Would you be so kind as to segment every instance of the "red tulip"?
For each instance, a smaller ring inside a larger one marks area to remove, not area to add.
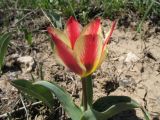
[[[64,64],[66,66],[72,71],[81,76],[81,77],[85,77],[89,75],[95,71],[101,64],[105,56],[106,46],[110,38],[115,26],[115,22],[113,22],[111,27],[105,38],[103,38],[101,27],[100,19],[98,18],[94,20],[93,20],[87,25],[84,28],[72,17],[71,16],[67,22],[64,32],[58,29],[50,27],[47,28],[48,32],[51,36],[55,45],[56,54],[57,54],[60,59]]]

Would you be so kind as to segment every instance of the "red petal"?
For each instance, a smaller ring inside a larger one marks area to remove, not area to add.
[[[64,43],[69,47],[71,48],[71,46],[70,42],[68,38],[63,32],[58,29],[50,27],[48,27],[47,30],[50,35],[51,35],[52,39],[55,43],[59,42],[60,39],[63,43]],[[57,40],[57,38],[58,38],[58,39]]]
[[[56,48],[58,56],[59,56],[64,63],[69,69],[77,74],[81,75],[83,72],[83,71],[78,62],[72,51],[63,44],[60,43],[59,45],[56,45]]]
[[[76,54],[80,59],[81,61],[84,65],[86,69],[86,73],[87,75],[94,71],[97,68],[101,54],[102,48],[102,42],[101,38],[97,35],[87,35],[85,36],[84,36],[80,38],[76,41],[74,50]]]
[[[109,31],[106,35],[106,37],[105,41],[103,45],[103,50],[104,48],[108,42],[112,34],[116,24],[115,20],[112,24],[112,25]]]
[[[85,26],[81,34],[82,36],[85,35],[92,34],[92,35],[96,34],[100,35],[101,33],[101,28],[100,19],[98,18],[92,21],[87,25]]]
[[[54,33],[53,28],[52,31],[49,27],[48,31],[52,38],[55,44],[55,47],[57,54],[65,65],[71,70],[76,73],[80,75],[82,74],[84,70],[83,71],[82,67],[78,61],[73,53],[72,49],[67,45],[63,42],[64,41],[60,39],[60,36],[58,36],[55,34]]]
[[[101,55],[100,59],[98,67],[99,66],[100,66],[105,58],[107,52],[106,51],[106,46],[113,32],[116,22],[114,21],[112,24],[112,25],[109,31],[106,35],[106,38],[103,44],[102,52]]]
[[[74,17],[71,16],[67,22],[65,31],[69,38],[71,43],[72,49],[73,49],[75,42],[79,36],[81,31],[81,27],[82,28],[78,21],[75,20]]]

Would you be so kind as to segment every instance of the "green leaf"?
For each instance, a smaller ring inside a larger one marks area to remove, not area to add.
[[[62,19],[61,15],[62,13],[61,12],[56,10],[57,9],[53,9],[47,12],[46,10],[46,12],[47,16],[50,18],[56,28],[62,29],[63,27],[62,23]]]
[[[130,110],[136,108],[142,108],[138,105],[137,107],[137,103],[133,102],[122,102],[124,103],[119,103],[111,106],[110,108],[103,112],[99,112],[95,110],[90,107],[87,108],[89,109],[85,112],[84,113],[81,119],[82,120],[106,120],[123,111]],[[142,110],[142,111],[144,114],[146,120],[150,120],[149,118],[149,114],[145,111]]]
[[[25,37],[25,38],[29,45],[32,45],[32,33],[30,32],[26,29],[24,29]]]
[[[79,120],[104,120],[102,119],[101,119],[102,113],[96,111],[89,106],[88,105],[88,110],[84,112],[84,113],[81,119]]]
[[[101,113],[103,113],[102,116],[103,120],[106,120],[107,117],[107,119],[112,117],[119,113],[121,113],[123,111],[129,110],[140,107],[135,104],[131,102],[129,103],[119,103],[115,105],[113,105],[108,109],[105,111]]]
[[[126,102],[130,102],[131,100],[131,98],[126,96],[106,96],[104,97],[99,98],[97,101],[95,101],[94,105],[93,103],[93,108],[98,111],[101,112],[102,112],[109,108],[113,105],[118,104],[116,103]]]
[[[147,110],[142,107],[139,109],[141,109],[143,113],[146,120],[150,120],[150,116]]]
[[[82,120],[106,120],[123,111],[133,109],[138,107],[131,103],[118,103],[120,104],[113,105],[108,109],[107,110],[103,112],[99,112],[91,108],[90,108],[86,111],[81,119]]]
[[[93,108],[97,111],[96,114],[100,115],[103,119],[101,120],[105,120],[123,111],[130,110],[136,108],[140,108],[142,111],[146,120],[151,120],[149,119],[150,117],[146,110],[135,101],[130,98],[126,96],[105,96],[107,97],[103,97],[99,99],[93,104]]]
[[[147,9],[142,19],[137,28],[137,32],[141,32],[141,29],[145,19],[147,18],[147,16],[154,4],[154,1],[152,0]]]
[[[0,36],[0,71],[1,69],[2,68],[4,59],[7,49],[11,36],[9,33],[7,33]]]
[[[75,104],[72,100],[68,92],[62,88],[58,86],[58,85],[54,83],[50,83],[46,81],[39,81],[34,84],[36,84],[41,85],[49,90],[55,94],[55,95],[59,100],[61,104],[64,108],[65,110],[71,118],[73,120],[80,120],[81,116],[82,116],[82,112],[80,108],[76,105]]]
[[[49,107],[52,109],[54,105],[54,98],[51,92],[46,88],[40,85],[36,85],[31,83],[33,82],[26,80],[21,79],[17,80],[11,81],[11,84],[18,89],[24,93],[26,93],[31,96],[42,101]]]
[[[50,3],[53,3],[53,0],[49,0]]]

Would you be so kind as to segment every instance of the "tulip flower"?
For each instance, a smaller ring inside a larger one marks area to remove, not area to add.
[[[79,22],[72,17],[70,17],[66,24],[64,31],[62,31],[56,28],[48,27],[47,30],[49,34],[50,34],[55,45],[55,50],[57,55],[65,66],[69,68],[69,69],[82,77],[85,77],[91,74],[100,66],[102,62],[105,57],[106,46],[110,38],[115,26],[115,22],[113,22],[111,27],[109,31],[105,34],[105,37],[103,36],[101,26],[101,22],[100,18],[95,18],[97,19],[93,20],[87,25],[83,28]]]
[[[100,98],[93,102],[93,80],[91,75],[101,64],[105,57],[107,47],[106,47],[109,40],[113,31],[115,26],[115,22],[112,23],[111,27],[105,35],[102,34],[100,18],[93,20],[87,25],[84,28],[71,16],[67,22],[66,27],[64,31],[55,28],[49,27],[47,29],[52,38],[54,43],[55,43],[55,47],[56,53],[64,65],[77,74],[81,76],[82,90],[81,105],[75,104],[68,92],[63,88],[58,85],[54,82],[51,83],[47,81],[38,81],[34,83],[28,80],[19,79],[17,80],[11,81],[11,84],[23,92],[28,94],[31,96],[35,97],[41,101],[42,101],[52,109],[53,109],[55,95],[63,107],[65,111],[72,120],[106,120],[119,113],[126,110],[130,110],[136,108],[140,108],[142,111],[146,120],[150,120],[150,117],[146,110],[140,105],[137,102],[126,96],[105,96]]]

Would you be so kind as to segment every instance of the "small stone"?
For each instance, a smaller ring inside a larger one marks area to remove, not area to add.
[[[130,52],[127,54],[127,56],[124,62],[128,63],[137,62],[139,60],[139,56],[138,58],[134,53]]]
[[[28,56],[24,56],[20,57],[16,60],[21,64],[22,70],[24,73],[31,72],[31,70],[32,70],[35,63],[34,59],[32,58],[34,57]]]

